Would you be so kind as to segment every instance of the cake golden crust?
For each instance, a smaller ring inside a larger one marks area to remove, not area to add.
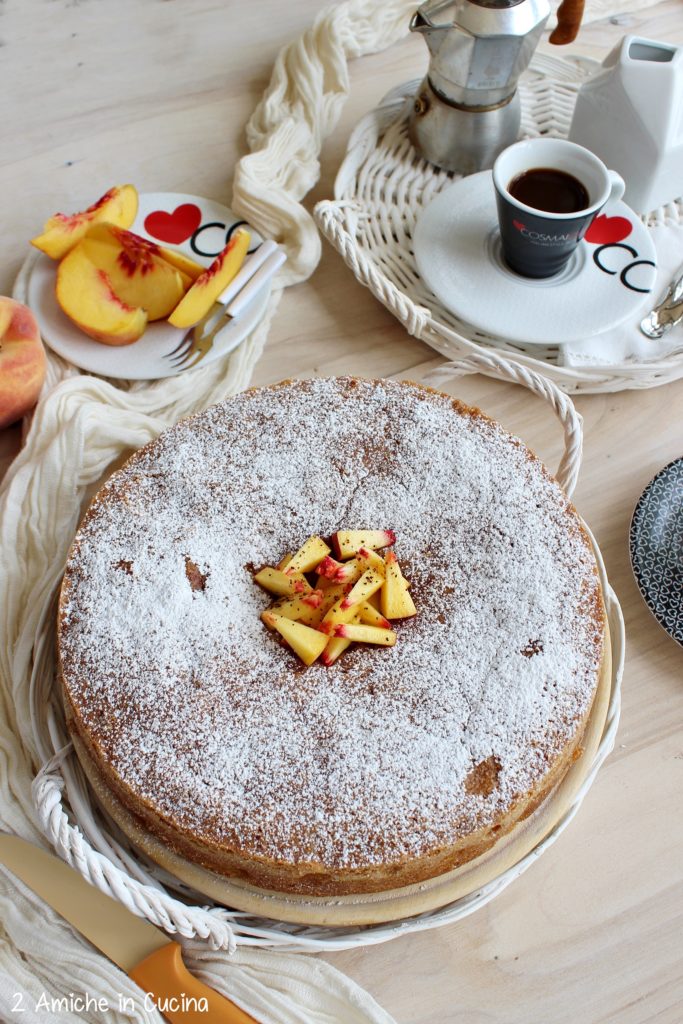
[[[94,498],[74,542],[62,586],[58,627],[61,677],[69,725],[92,769],[146,828],[187,860],[265,888],[318,895],[380,891],[422,881],[478,856],[531,813],[576,758],[595,692],[603,643],[604,615],[593,551],[572,505],[532,453],[479,411],[417,385],[340,379],[292,382],[244,394],[178,425],[134,456]],[[268,598],[253,585],[250,569],[294,550],[309,534],[354,528],[393,528],[418,611],[416,619],[398,623],[398,644],[389,650],[353,647],[333,666],[302,669],[258,622]]]

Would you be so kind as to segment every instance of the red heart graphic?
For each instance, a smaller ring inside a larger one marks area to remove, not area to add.
[[[519,231],[524,230],[525,225],[517,220],[513,220],[512,222],[514,227]]]
[[[192,203],[186,203],[179,206],[171,213],[159,210],[151,213],[145,218],[144,227],[149,234],[164,242],[179,244],[186,240],[196,231],[200,224],[202,216],[199,207]]]
[[[619,216],[611,217],[602,214],[597,217],[590,226],[585,236],[587,242],[600,245],[619,242],[628,237],[633,229],[633,225],[628,219]]]

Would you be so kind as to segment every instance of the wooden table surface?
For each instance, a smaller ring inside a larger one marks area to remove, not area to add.
[[[659,469],[682,453],[683,381],[647,391],[581,397],[576,403],[585,421],[585,460],[575,502],[596,535],[625,614],[628,638],[622,721],[615,748],[570,828],[534,866],[485,909],[454,925],[327,958],[365,987],[403,1024],[645,1024],[683,1021],[683,813],[683,652],[659,627],[640,598],[630,571],[627,547],[628,522],[640,492]],[[140,189],[195,192],[224,201],[230,200],[232,169],[244,147],[243,126],[266,84],[277,49],[311,24],[320,0],[284,5],[274,2],[123,0],[109,4],[92,0],[1,0],[0,5],[0,103],[3,138],[0,161],[3,228],[0,237],[0,292],[9,294],[28,240],[55,209],[75,209],[114,182],[133,180]],[[266,383],[285,377],[347,373],[417,379],[443,360],[409,335],[354,279],[328,245],[313,279],[285,293],[253,382]],[[357,61],[351,67],[352,92],[340,123],[323,150],[321,181],[305,202],[328,196],[351,127],[391,86],[422,74],[427,60],[423,42],[409,37],[389,51]],[[519,434],[554,468],[561,452],[560,430],[546,406],[521,389],[477,376],[462,380],[451,389]],[[683,3],[672,1],[584,27],[572,50],[601,58],[626,31],[683,45]],[[0,472],[17,449],[19,428],[0,432]]]

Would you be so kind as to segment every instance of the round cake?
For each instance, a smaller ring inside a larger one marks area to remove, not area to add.
[[[571,502],[531,450],[482,413],[440,393],[408,383],[338,378],[291,382],[243,393],[169,429],[115,472],[91,503],[72,546],[62,585],[58,629],[61,680],[69,726],[88,769],[146,830],[181,857],[227,876],[280,892],[328,895],[382,891],[432,878],[483,853],[535,809],[576,760],[598,683],[604,640],[604,612],[593,547]],[[395,647],[354,643],[329,668],[318,660],[307,669],[259,618],[273,598],[253,582],[255,572],[298,550],[308,536],[355,530],[394,530],[394,548],[418,613],[395,623]]]

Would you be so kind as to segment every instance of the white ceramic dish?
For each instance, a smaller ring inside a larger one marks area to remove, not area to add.
[[[656,255],[652,240],[640,219],[621,201],[610,205],[594,222],[565,269],[553,278],[538,280],[521,277],[504,265],[500,244],[494,190],[490,170],[461,179],[439,194],[426,208],[417,222],[414,237],[415,258],[420,275],[442,304],[465,323],[492,336],[518,343],[553,344],[572,342],[607,331],[630,318],[634,321],[652,305]]]
[[[175,376],[192,367],[175,367],[170,357],[188,332],[172,327],[165,319],[152,323],[137,342],[126,346],[108,346],[90,339],[69,320],[57,304],[54,293],[56,262],[41,254],[31,269],[28,285],[28,303],[37,317],[44,342],[58,354],[83,370],[116,379],[145,380]],[[209,265],[238,225],[243,224],[228,208],[216,202],[191,195],[175,193],[145,193],[140,195],[138,213],[131,230],[151,240],[175,249],[204,266]],[[271,287],[268,282],[257,294],[240,317],[232,320],[216,335],[213,346],[199,365],[203,366],[232,351],[256,325],[264,314]],[[252,235],[251,252],[261,243],[262,237],[250,228]]]

